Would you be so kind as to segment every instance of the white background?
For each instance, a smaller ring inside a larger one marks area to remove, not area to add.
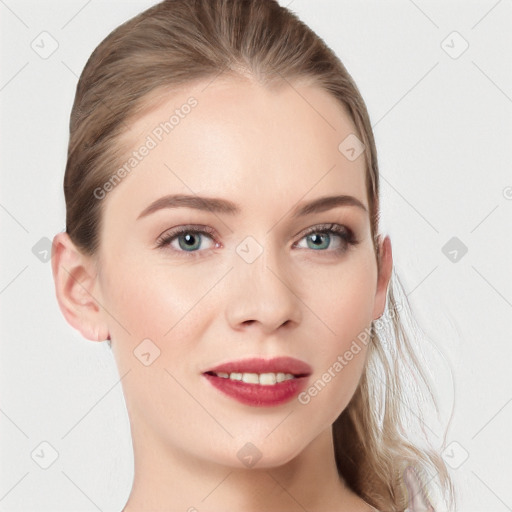
[[[455,467],[468,454],[467,460],[450,471],[458,487],[459,511],[512,511],[511,462],[512,390],[510,372],[512,345],[512,160],[512,6],[510,0],[450,1],[282,0],[322,37],[340,57],[362,92],[374,127],[381,173],[384,229],[391,235],[396,269],[420,320],[440,356],[441,364],[432,364],[431,373],[438,374],[440,399],[454,410],[447,434],[448,458]],[[155,3],[151,1],[29,1],[1,0],[0,5],[2,47],[0,77],[1,125],[1,160],[0,219],[3,239],[0,272],[1,355],[0,388],[1,467],[0,511],[120,511],[132,486],[133,464],[129,426],[117,370],[106,344],[89,342],[67,324],[58,307],[49,262],[43,262],[32,252],[44,252],[45,242],[66,226],[62,184],[68,140],[69,116],[78,77],[90,53],[113,28]],[[42,469],[30,455],[46,440],[60,455],[48,469]],[[59,45],[55,52],[45,60],[32,49],[46,30]],[[469,249],[456,263],[447,258],[440,249],[455,236]],[[464,40],[470,45],[464,53],[452,59],[463,48]]]

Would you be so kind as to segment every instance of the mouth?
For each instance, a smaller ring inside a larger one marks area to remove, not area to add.
[[[218,365],[203,373],[222,378],[227,378],[248,383],[266,385],[271,385],[295,378],[307,377],[312,373],[312,369],[310,365],[298,359],[290,357],[277,357],[272,359],[254,358],[233,361]]]
[[[257,384],[265,386],[275,385],[288,380],[300,378],[309,376],[306,374],[300,374],[296,375],[288,373],[278,372],[255,373],[249,372],[233,372],[229,373],[225,372],[217,372],[209,371],[204,374],[225,379],[229,379],[233,381],[240,381],[249,384]]]
[[[257,358],[234,361],[219,365],[202,373],[205,378],[218,390],[224,394],[244,404],[254,406],[272,406],[281,404],[290,400],[304,388],[308,378],[312,373],[312,368],[306,363],[297,359],[288,357],[279,357],[268,360]]]

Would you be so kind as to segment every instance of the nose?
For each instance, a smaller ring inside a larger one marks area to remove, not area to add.
[[[279,254],[268,247],[269,241],[259,257],[251,263],[235,253],[234,271],[230,272],[229,287],[229,296],[226,306],[226,314],[228,322],[234,330],[249,329],[258,329],[268,336],[281,326],[289,328],[300,323],[302,316],[302,310],[303,304],[300,299],[296,287],[298,280],[293,275],[293,268],[286,262],[283,254]]]

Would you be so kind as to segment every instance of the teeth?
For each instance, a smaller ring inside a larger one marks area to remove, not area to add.
[[[242,381],[246,383],[259,384],[259,375],[255,373],[244,373],[242,377]]]
[[[223,372],[214,373],[219,377],[224,378],[228,378],[232,380],[242,381],[246,383],[265,385],[271,385],[295,378],[293,374],[277,373],[264,373],[260,374],[254,373],[238,373],[234,372],[230,374]]]
[[[265,374],[260,374],[259,379],[259,383],[263,385],[272,385],[276,383],[277,379],[277,378],[276,374],[272,373],[263,373]]]

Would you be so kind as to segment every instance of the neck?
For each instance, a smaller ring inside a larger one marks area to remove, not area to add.
[[[165,446],[154,437],[137,431],[132,427],[135,471],[132,491],[122,512],[139,512],[143,510],[177,510],[191,512],[212,512],[238,510],[246,512],[292,512],[306,510],[313,512],[369,512],[373,509],[350,490],[339,476],[335,462],[331,429],[326,430],[312,442],[299,454],[288,462],[277,467],[247,468],[220,465],[212,461],[197,458],[176,448]]]

